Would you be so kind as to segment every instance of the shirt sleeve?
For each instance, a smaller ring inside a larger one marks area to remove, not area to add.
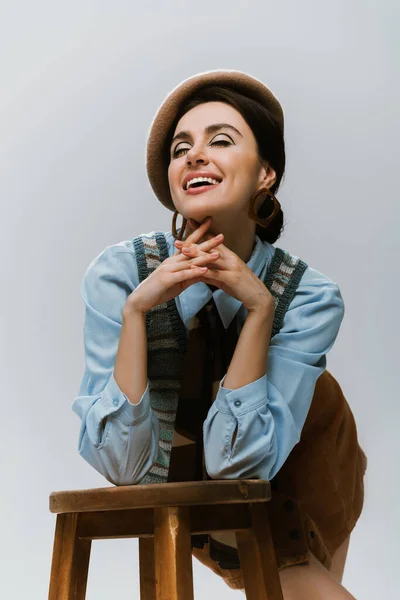
[[[221,380],[216,398],[209,411],[203,427],[206,468],[210,476],[216,479],[257,478],[269,480],[280,470],[294,446],[299,442],[302,429],[309,411],[317,380],[327,367],[326,355],[335,343],[344,314],[344,302],[338,285],[314,269],[307,267],[285,315],[282,328],[270,341],[266,373],[256,381],[234,390],[222,387],[225,377]]]
[[[110,482],[116,485],[128,485],[138,483],[151,467],[157,456],[159,431],[158,420],[150,405],[149,382],[139,403],[133,405],[119,387],[114,377],[114,367],[122,325],[122,312],[128,296],[138,284],[137,268],[134,253],[124,246],[114,245],[106,248],[90,263],[83,277],[81,285],[81,297],[85,305],[84,336],[85,366],[78,393],[71,408],[81,419],[78,448],[79,454]]]

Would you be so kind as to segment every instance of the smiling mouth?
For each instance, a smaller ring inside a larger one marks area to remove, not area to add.
[[[194,184],[187,189],[184,189],[185,193],[192,194],[198,194],[202,192],[210,190],[219,186],[221,182],[214,184],[213,184],[201,182]]]
[[[222,182],[222,178],[218,177],[207,176],[203,176],[199,175],[198,177],[194,177],[187,179],[185,183],[182,186],[185,191],[192,188],[196,188],[206,186],[212,186]],[[191,180],[191,184],[188,188],[188,184]]]

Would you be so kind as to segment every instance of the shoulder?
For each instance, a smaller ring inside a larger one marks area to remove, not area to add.
[[[302,315],[308,310],[318,311],[323,308],[333,313],[342,318],[344,314],[345,306],[341,290],[337,282],[325,274],[311,266],[308,265],[301,278],[294,298],[292,302],[292,308],[298,306],[302,306]]]
[[[123,280],[128,283],[131,279],[131,284],[135,283],[134,277],[136,268],[135,265],[135,252],[134,245],[132,240],[126,240],[105,247],[91,260],[84,273],[82,283],[89,285],[99,280],[110,281]]]
[[[300,352],[317,352],[326,353],[332,346],[338,334],[345,312],[345,306],[340,287],[334,279],[310,265],[304,260],[307,266],[302,274],[295,293],[285,313],[281,330],[275,340],[275,344],[283,344],[283,335],[285,342],[290,338],[290,343]],[[302,258],[292,253],[296,258]]]
[[[337,282],[326,274],[318,270],[309,264],[308,261],[304,261],[307,265],[300,279],[294,296],[289,306],[290,310],[297,309],[301,309],[313,305],[316,309],[322,306],[334,308],[339,312],[344,312],[344,302],[340,288]],[[290,252],[293,257],[297,259],[302,258]],[[288,251],[283,248],[279,248],[282,250]],[[274,254],[276,249],[274,246]]]
[[[141,236],[152,237],[156,232],[151,231],[136,235],[130,240],[124,240],[107,246],[102,250],[91,260],[84,273],[82,283],[89,284],[99,280],[114,282],[121,281],[133,289],[139,284],[138,277],[134,238]]]
[[[85,304],[91,307],[100,313],[105,314],[116,320],[127,298],[139,284],[138,270],[134,242],[133,240],[124,240],[107,246],[92,259],[84,271],[80,287],[81,296]],[[141,235],[151,236],[152,231]]]

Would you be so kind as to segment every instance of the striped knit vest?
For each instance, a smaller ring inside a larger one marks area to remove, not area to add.
[[[160,431],[158,453],[156,461],[148,472],[141,480],[139,484],[167,483],[177,407],[179,396],[181,367],[187,347],[188,333],[176,307],[175,298],[153,308],[146,314],[147,345],[148,351],[148,373],[151,407],[158,417]],[[267,270],[264,282],[275,301],[275,312],[271,337],[280,331],[286,311],[295,294],[301,278],[308,265],[300,259],[283,249],[276,247],[274,256]],[[154,231],[149,234],[143,234],[133,239],[140,283],[149,275],[169,256],[167,239],[162,231]]]

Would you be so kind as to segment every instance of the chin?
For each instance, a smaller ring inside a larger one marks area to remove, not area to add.
[[[202,223],[206,218],[208,216],[213,216],[212,211],[208,210],[209,211],[205,210],[200,213],[198,212],[191,212],[188,217],[184,217],[187,219],[192,219],[198,222],[198,223]]]
[[[198,210],[192,210],[188,211],[184,217],[186,219],[192,219],[198,222],[198,223],[202,223],[206,218],[208,216],[214,217],[213,216],[213,211],[211,206],[207,206],[209,207],[204,207],[204,209]]]

